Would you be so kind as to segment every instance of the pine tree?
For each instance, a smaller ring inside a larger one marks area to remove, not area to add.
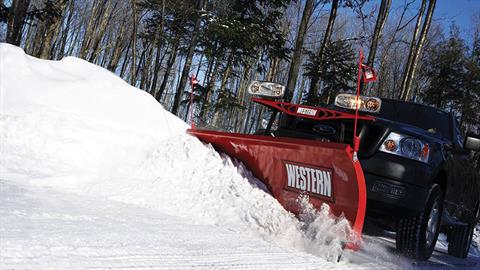
[[[324,56],[320,59],[317,54],[309,53],[309,58],[305,66],[306,72],[304,75],[312,79],[322,78],[322,93],[320,96],[310,97],[306,97],[305,102],[312,105],[328,104],[336,95],[340,91],[345,91],[354,90],[356,74],[355,54],[351,44],[344,40],[339,40],[334,42],[329,43],[325,51]]]
[[[468,51],[463,40],[459,36],[458,28],[453,26],[448,40],[443,41],[438,45],[433,47],[428,56],[424,68],[424,72],[429,79],[429,83],[427,88],[423,94],[424,101],[439,108],[447,108],[451,110],[459,109],[463,100],[462,98],[465,91],[465,82],[466,78],[465,69],[466,61],[465,52]]]

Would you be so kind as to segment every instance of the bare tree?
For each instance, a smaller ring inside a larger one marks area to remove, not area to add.
[[[176,38],[173,42],[172,47],[170,51],[169,58],[167,61],[166,69],[163,78],[162,83],[158,91],[155,95],[156,100],[159,101],[161,100],[163,93],[165,89],[173,66],[176,60],[176,59],[178,52],[179,42],[180,44],[179,38]]]
[[[30,0],[13,0],[10,10],[7,25],[7,31],[6,42],[15,45],[20,46],[21,38],[23,30],[24,23],[30,3]]]
[[[45,32],[43,35],[43,40],[40,54],[39,55],[40,58],[48,59],[51,58],[53,51],[53,44],[60,31],[61,25],[62,20],[66,10],[68,0],[57,0],[53,5],[54,13],[49,20],[44,21],[45,27]]]
[[[123,19],[115,42],[113,48],[109,63],[107,67],[110,71],[114,72],[116,69],[121,58],[121,55],[126,46],[125,46],[126,41],[125,34],[127,28],[126,25],[126,19]]]
[[[97,58],[99,53],[99,46],[101,41],[104,37],[107,30],[107,28],[112,18],[112,16],[116,8],[117,2],[112,6],[112,4],[110,0],[106,5],[98,25],[92,39],[91,53],[89,59],[90,62],[94,62]]]
[[[407,62],[407,65],[402,82],[402,89],[400,97],[401,99],[406,101],[410,99],[412,81],[415,75],[415,71],[417,66],[419,57],[421,54],[426,37],[430,27],[436,2],[436,0],[430,0],[429,3],[427,12],[418,41],[415,45],[415,39],[412,39],[412,43],[409,58],[412,61]],[[424,7],[426,0],[422,0],[422,9]],[[420,17],[423,14],[419,14]],[[419,24],[417,19],[417,25]],[[418,29],[415,30],[418,31]]]
[[[320,59],[319,62],[320,64],[326,47],[331,38],[336,17],[337,16],[337,12],[339,0],[333,0],[328,22],[324,37],[317,54],[317,58]],[[308,98],[313,97],[317,94],[319,85],[319,81],[318,78],[312,78],[310,84],[309,92],[308,94]]]
[[[373,67],[377,50],[378,44],[380,37],[382,34],[383,29],[388,16],[389,11],[391,4],[391,0],[382,0],[379,10],[374,30],[374,32],[371,43],[367,60],[367,65],[371,67]],[[362,86],[363,88],[363,83]]]
[[[60,42],[59,46],[61,47],[55,51],[57,51],[56,58],[58,59],[63,58],[65,52],[65,48],[67,43],[67,39],[70,32],[72,22],[73,18],[75,5],[75,1],[74,0],[70,0],[70,2],[68,8],[68,15],[66,19],[65,26],[65,27],[62,31],[61,37],[59,41]]]
[[[134,87],[135,86],[136,82],[136,52],[137,32],[137,15],[136,0],[131,0],[132,10],[133,25],[132,38],[132,54],[131,75],[131,83]]]
[[[80,58],[86,59],[90,49],[92,40],[93,34],[95,31],[95,26],[97,25],[97,21],[98,21],[102,14],[103,7],[105,4],[107,0],[95,0],[92,4],[91,10],[87,25],[86,26],[81,45],[79,55]]]
[[[307,0],[304,8],[303,13],[299,27],[297,33],[292,59],[289,70],[285,96],[287,100],[290,100],[295,88],[300,67],[301,58],[303,51],[303,46],[304,40],[307,30],[308,23],[313,12],[314,8],[314,0]]]

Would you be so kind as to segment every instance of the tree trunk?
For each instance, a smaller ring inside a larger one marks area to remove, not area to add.
[[[318,52],[317,57],[319,60],[320,65],[321,65],[323,57],[324,52],[328,42],[331,40],[331,36],[333,31],[334,22],[335,22],[338,5],[339,0],[333,0],[328,23],[327,26],[323,41],[322,42]],[[312,98],[315,97],[318,92],[319,78],[312,78],[310,84],[309,92],[308,94],[308,98]],[[319,73],[322,68],[323,67],[319,66]]]
[[[407,78],[413,61],[414,56],[414,52],[416,49],[416,45],[418,37],[420,30],[421,24],[425,10],[427,0],[422,0],[422,2],[418,15],[410,47],[409,55],[406,63],[403,75],[402,80],[399,98],[403,98],[404,94],[406,91]]]
[[[203,82],[204,88],[205,93],[203,93],[203,98],[201,107],[199,115],[199,119],[202,121],[205,114],[205,111],[208,100],[209,101],[213,86],[216,78],[216,74],[220,65],[217,60],[215,62],[215,57],[211,57],[211,59],[209,62],[206,75]],[[207,83],[205,86],[205,81],[207,81]]]
[[[136,51],[137,31],[137,19],[136,0],[131,0],[132,10],[133,27],[132,34],[132,55],[131,76],[131,85],[135,86],[136,82]]]
[[[151,67],[151,62],[152,62],[154,46],[152,45],[147,45],[143,59],[143,66],[141,76],[140,89],[147,91],[148,91],[147,85],[149,78],[149,71]]]
[[[34,37],[35,37],[36,27],[35,28],[32,24],[28,24],[26,28],[26,33],[24,37],[24,51],[28,54],[33,55],[33,48],[35,44]]]
[[[270,70],[269,70],[267,78],[268,81],[276,81],[277,74],[278,72],[278,68],[280,61],[281,60],[277,57],[274,57],[272,61]],[[297,73],[298,75],[298,70]]]
[[[239,91],[240,89],[238,96],[240,104],[243,106],[245,105],[245,100],[247,89],[249,82],[249,80],[248,80],[251,69],[253,63],[249,63],[245,66],[239,85]],[[238,123],[239,121],[237,120],[242,119],[244,119],[245,113],[245,109],[241,109],[239,113],[236,114],[235,132],[239,132],[241,127]]]
[[[164,34],[165,14],[165,0],[162,0],[162,8],[161,17],[162,17],[159,28],[159,33],[156,33],[154,45],[156,45],[157,46],[156,51],[156,56],[154,66],[154,70],[153,81],[150,87],[149,92],[154,98],[156,95],[156,89],[160,68],[164,58],[167,54],[168,44],[166,44],[166,48],[167,48],[161,57],[160,56],[162,50],[162,46],[164,43],[163,41],[159,41],[160,38],[163,38]]]
[[[125,19],[122,23],[119,33],[116,38],[116,41],[110,57],[110,60],[107,69],[113,72],[115,72],[116,69],[120,60],[123,49],[124,49],[125,43],[124,35],[126,30],[126,23]]]
[[[116,3],[112,6],[111,2],[110,1],[107,5],[106,9],[103,11],[103,15],[98,26],[97,27],[97,31],[95,35],[94,36],[92,43],[92,52],[89,58],[89,62],[93,62],[97,59],[99,51],[99,45],[101,41],[104,37],[108,25],[116,8],[117,3]]]
[[[135,78],[138,78],[140,71],[142,68],[142,64],[144,67],[144,64],[145,56],[149,48],[149,46],[144,44],[147,42],[144,42],[143,47],[143,49],[140,55],[140,57],[138,63],[138,69],[137,69],[135,74]]]
[[[160,43],[159,42],[157,49],[155,61],[154,66],[154,73],[152,81],[152,84],[150,88],[150,94],[155,97],[156,96],[158,77],[160,70],[162,64],[164,59],[167,54],[166,49],[165,51],[160,57],[160,55],[162,51]]]
[[[124,77],[127,67],[128,60],[130,49],[132,43],[131,39],[125,51],[125,54],[122,65],[120,72],[120,77],[123,78],[125,78]]]
[[[383,30],[385,23],[387,19],[391,3],[391,0],[382,0],[378,14],[374,31],[368,57],[367,60],[367,66],[372,67],[373,67],[374,63],[379,40]],[[363,82],[362,84],[362,89],[363,87]]]
[[[7,31],[6,42],[14,45],[19,46],[21,42],[22,35],[24,23],[30,3],[30,0],[13,0],[10,10],[7,25]]]
[[[166,87],[170,74],[172,68],[174,63],[175,63],[176,57],[178,52],[177,51],[179,44],[179,39],[175,40],[171,50],[170,53],[169,60],[168,58],[167,64],[166,71],[165,71],[161,86],[155,96],[155,99],[160,102],[161,99],[164,91]]]
[[[66,26],[64,30],[63,28],[62,35],[60,42],[60,49],[57,50],[57,53],[56,58],[59,59],[63,58],[65,53],[65,49],[67,41],[67,39],[69,35],[70,28],[74,12],[75,2],[76,1],[71,0],[69,6],[69,13],[66,22]]]
[[[430,27],[436,2],[436,0],[430,0],[426,16],[418,42],[416,48],[414,52],[413,60],[407,76],[405,85],[405,89],[403,93],[402,100],[407,101],[410,99],[412,83],[418,63],[418,60],[422,52],[423,46]]]
[[[383,29],[384,26],[387,19],[391,3],[391,0],[382,0],[375,27],[374,33],[371,44],[367,61],[367,65],[371,67],[373,67],[373,65],[375,58],[379,39],[382,33]]]
[[[39,58],[44,46],[45,41],[43,37],[44,37],[48,23],[46,22],[39,22],[35,28],[35,32],[33,40],[30,41],[34,44],[32,44],[31,54],[36,57]]]
[[[295,44],[295,48],[293,53],[289,71],[288,75],[288,79],[285,92],[285,100],[290,101],[296,86],[301,61],[301,57],[303,52],[303,46],[304,40],[307,30],[308,23],[313,12],[314,8],[314,0],[306,0],[305,7],[303,11],[302,17],[297,34]]]
[[[102,2],[99,1],[101,0],[95,0],[93,4],[92,5],[91,16],[90,16],[86,27],[81,46],[79,54],[79,58],[86,59],[87,56],[90,48],[91,42],[91,40],[98,17],[101,15],[101,11],[106,1],[102,0]]]
[[[44,59],[48,59],[51,58],[51,54],[53,51],[52,44],[59,32],[67,4],[67,0],[59,0],[55,2],[54,7],[56,9],[60,12],[59,16],[52,17],[52,20],[48,20],[43,23],[47,24],[46,27],[46,33],[45,31],[43,46],[39,56]]]
[[[225,69],[222,74],[220,88],[218,92],[221,93],[226,91],[226,85],[230,76],[232,69],[232,55],[231,53]],[[220,110],[216,110],[215,114],[214,115],[213,120],[212,122],[214,126],[217,126],[219,121],[219,119],[221,112]]]
[[[193,28],[192,36],[189,47],[186,57],[185,62],[175,95],[172,111],[172,113],[176,115],[178,113],[178,109],[180,105],[181,100],[188,77],[189,71],[190,73],[190,68],[197,43],[201,21],[202,16],[198,15],[196,19],[194,29]],[[198,8],[201,9],[205,9],[207,2],[208,1],[200,0]]]

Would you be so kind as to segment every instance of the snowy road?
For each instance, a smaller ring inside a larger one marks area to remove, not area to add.
[[[48,188],[20,184],[0,179],[0,269],[203,269],[434,269],[454,267],[460,269],[477,269],[480,265],[480,252],[473,247],[467,260],[456,259],[446,253],[446,247],[441,241],[437,246],[433,256],[428,262],[414,262],[394,253],[394,242],[390,238],[366,236],[362,251],[354,253],[348,251],[341,263],[328,262],[321,258],[292,249],[282,248],[258,238],[247,236],[241,232],[198,223],[194,221],[165,214],[157,211],[122,203],[55,191]]]
[[[23,186],[0,179],[0,245],[1,249],[0,262],[0,269],[121,269],[125,268],[144,269],[324,269],[355,269],[380,268],[378,264],[370,263],[361,266],[345,262],[331,263],[306,253],[283,249],[260,239],[246,236],[241,232],[222,229],[216,226],[197,224],[193,221],[167,215],[156,211],[116,202],[57,192],[46,188]]]

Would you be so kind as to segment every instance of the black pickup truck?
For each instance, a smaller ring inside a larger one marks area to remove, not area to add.
[[[396,246],[399,251],[418,260],[425,260],[431,256],[440,231],[448,236],[449,245],[448,252],[452,255],[465,258],[468,254],[474,228],[479,219],[480,189],[480,178],[475,171],[471,152],[480,150],[480,137],[469,134],[464,137],[454,116],[444,111],[424,105],[388,99],[374,99],[373,112],[361,112],[361,114],[375,117],[375,121],[359,122],[360,148],[358,154],[365,176],[367,188],[367,216],[396,231]],[[280,114],[277,125],[267,127],[269,135],[281,137],[290,137],[352,144],[353,132],[353,121],[349,119],[317,122],[311,119]],[[339,106],[338,97],[331,109],[353,112],[344,106]],[[259,130],[258,135],[266,131]]]

